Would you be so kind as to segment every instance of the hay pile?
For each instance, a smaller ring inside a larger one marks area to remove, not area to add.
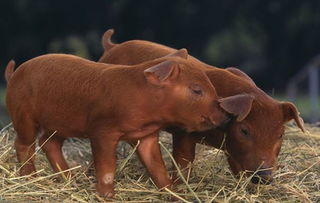
[[[273,202],[320,202],[320,128],[315,125],[307,125],[308,135],[302,134],[299,129],[293,126],[288,126],[282,150],[279,159],[280,166],[275,175],[275,180],[270,186],[253,186],[248,178],[235,179],[231,174],[224,156],[222,152],[202,145],[197,146],[198,151],[194,167],[187,184],[180,185],[181,193],[174,194],[184,201],[191,201],[200,200],[204,202],[264,202],[268,201]],[[14,132],[10,127],[2,131],[0,135],[0,201],[11,202],[84,202],[105,201],[96,195],[94,187],[95,179],[93,170],[90,166],[92,161],[90,146],[87,140],[73,139],[65,143],[64,150],[65,156],[72,167],[74,178],[62,181],[57,181],[59,174],[53,173],[43,153],[39,150],[36,156],[37,178],[20,177],[16,175],[18,167],[13,146]],[[122,143],[118,150],[118,169],[116,179],[116,195],[113,201],[140,202],[161,202],[170,200],[170,191],[158,191],[130,147]],[[166,148],[170,149],[171,138],[168,134],[161,135],[161,141]],[[164,148],[163,154],[169,167],[171,166],[171,159]]]

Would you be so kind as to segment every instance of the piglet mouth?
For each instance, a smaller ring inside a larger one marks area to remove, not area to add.
[[[271,184],[273,181],[273,177],[271,176],[265,176],[257,174],[258,175],[254,175],[251,179],[251,182],[254,184],[258,184],[267,185]]]
[[[189,133],[191,132],[198,131],[204,131],[217,127],[211,120],[208,116],[202,115],[201,115],[199,123],[196,124],[198,125],[193,125],[192,129],[189,125],[189,127],[185,125],[183,125],[185,130]]]
[[[209,128],[217,127],[216,126],[216,125],[208,116],[202,115],[201,118],[201,123],[205,126]]]

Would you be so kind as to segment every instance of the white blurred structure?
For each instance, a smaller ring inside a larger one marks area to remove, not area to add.
[[[294,102],[296,100],[297,96],[298,84],[305,80],[309,81],[308,82],[308,95],[310,104],[311,112],[310,119],[309,117],[310,122],[314,122],[318,121],[320,117],[319,113],[319,77],[320,59],[320,55],[319,55],[310,60],[310,61],[306,66],[293,77],[291,79],[287,87],[287,95],[289,99],[290,100]]]

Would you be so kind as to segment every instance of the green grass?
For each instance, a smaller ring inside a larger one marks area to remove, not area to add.
[[[5,103],[5,89],[4,87],[0,87],[0,128],[4,126],[9,122],[9,118],[7,114]]]
[[[308,119],[312,116],[311,104],[310,103],[309,97],[305,96],[301,96],[297,98],[296,98],[294,102],[293,102],[296,106],[301,114],[301,116],[307,120]],[[288,101],[288,98],[284,97],[286,96],[276,95],[278,96],[274,96],[274,98],[280,101]],[[320,107],[320,96],[319,98],[319,102],[318,106]],[[318,113],[320,113],[319,111]],[[320,108],[319,109],[320,111]]]
[[[5,92],[5,87],[0,87],[0,105],[5,106],[5,94],[6,90]]]

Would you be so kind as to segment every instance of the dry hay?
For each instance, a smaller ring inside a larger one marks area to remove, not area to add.
[[[308,134],[302,134],[298,128],[292,125],[288,126],[279,159],[279,168],[275,174],[275,180],[272,184],[267,186],[250,184],[250,179],[244,177],[237,179],[232,176],[222,151],[201,145],[197,146],[197,155],[193,171],[185,183],[180,186],[181,192],[173,194],[183,201],[222,202],[320,202],[320,128],[315,125],[307,125]],[[85,202],[106,201],[96,195],[94,187],[95,177],[91,165],[91,153],[90,146],[87,140],[72,139],[66,142],[64,148],[64,153],[73,171],[74,176],[70,179],[61,180],[59,174],[53,173],[44,154],[39,149],[36,156],[37,177],[33,178],[17,176],[18,165],[13,147],[14,131],[10,128],[1,130],[0,139],[0,202]],[[161,202],[170,200],[171,191],[158,191],[134,153],[134,149],[123,143],[118,149],[118,169],[116,179],[116,191],[115,202]],[[168,166],[171,167],[171,160],[165,148],[170,149],[171,140],[169,135],[164,133],[161,137],[161,141],[165,147],[163,153]]]

